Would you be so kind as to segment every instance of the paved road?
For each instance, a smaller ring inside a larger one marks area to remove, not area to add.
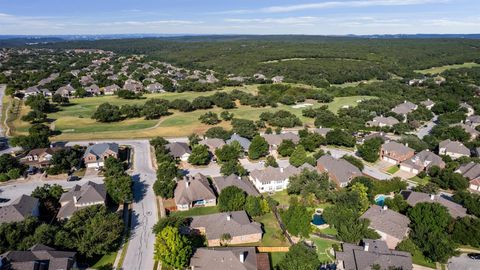
[[[4,84],[0,85],[0,120],[2,115],[3,109],[3,99],[6,87],[6,86],[7,85]],[[4,133],[3,124],[5,123],[0,123],[0,137],[5,136]]]
[[[468,258],[466,254],[463,254],[458,257],[454,257],[449,260],[448,265],[448,269],[451,270],[476,270],[480,269],[480,261],[478,260],[473,260],[469,258]]]
[[[427,123],[419,129],[416,133],[417,137],[418,137],[421,139],[427,135],[429,135],[432,129],[436,126],[436,122],[438,118],[438,117],[436,114],[432,119],[432,120]]]

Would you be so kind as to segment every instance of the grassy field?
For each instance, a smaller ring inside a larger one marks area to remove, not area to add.
[[[105,255],[92,266],[91,267],[91,268],[96,269],[101,269],[105,267],[106,270],[107,266],[113,266],[114,263],[117,255],[117,252],[113,252]]]
[[[410,180],[415,182],[421,185],[425,185],[429,183],[430,182],[430,178],[431,177],[427,176],[423,178],[421,178],[417,176],[414,177],[409,179]]]
[[[264,195],[268,196],[279,202],[279,206],[281,207],[285,206],[288,207],[290,202],[290,198],[292,198],[288,194],[286,190],[282,190],[284,191],[278,191],[271,195],[265,194]]]
[[[90,118],[99,105],[106,102],[120,106],[127,104],[144,104],[148,99],[161,98],[169,100],[180,99],[192,100],[200,96],[211,95],[215,92],[185,92],[183,93],[169,93],[149,94],[145,95],[145,99],[135,100],[129,100],[121,99],[116,96],[106,96],[76,99],[71,100],[71,105],[62,107],[60,111],[48,115],[49,119],[56,120],[51,123],[51,128],[60,131],[61,135],[57,136],[54,140],[76,140],[99,139],[149,138],[157,136],[172,137],[188,136],[193,133],[201,134],[212,127],[199,122],[198,117],[206,112],[206,110],[199,110],[191,112],[185,112],[173,111],[172,115],[163,117],[159,120],[146,120],[142,118],[136,118],[114,123],[99,123]],[[302,108],[295,108],[285,105],[280,105],[276,108],[255,108],[239,105],[236,109],[229,110],[238,118],[256,120],[262,112],[284,110],[290,111],[299,117],[306,124],[313,124],[313,119],[302,117]],[[333,102],[326,104],[333,113],[345,106],[356,106],[359,100],[364,100],[374,98],[369,96],[336,97]],[[13,123],[15,130],[15,135],[25,134],[28,130],[30,124],[17,118]],[[229,92],[236,89],[251,93],[256,93],[257,85],[248,85],[241,87],[228,87],[220,91]],[[218,126],[230,129],[230,123],[223,121]],[[26,106],[22,106],[21,115],[25,115],[30,109]],[[218,107],[207,111],[219,113],[224,110]],[[321,107],[323,103],[314,103],[312,107]]]
[[[333,244],[337,242],[329,240],[328,240],[316,237],[312,237],[311,240],[314,242],[317,249],[317,253],[319,258],[321,262],[330,262],[334,261],[334,257],[328,253],[328,249],[329,251],[331,249]]]
[[[381,82],[381,80],[373,79],[369,80],[361,81],[354,82],[350,82],[341,84],[332,84],[331,86],[343,88],[351,87],[355,87],[363,83],[364,84],[369,84],[377,82]]]
[[[275,218],[273,213],[268,213],[260,217],[256,218],[255,217],[255,221],[261,223],[265,232],[264,233],[260,246],[271,246],[275,247],[280,246],[289,246],[289,245],[282,232]]]
[[[273,269],[277,269],[275,268],[279,263],[286,255],[286,253],[282,252],[271,252],[273,253],[269,253],[270,257],[271,268]]]
[[[449,65],[438,67],[433,67],[428,69],[420,70],[415,70],[415,72],[423,74],[439,74],[447,70],[465,68],[480,67],[480,64],[478,64],[473,62],[469,62],[467,63],[461,64]]]

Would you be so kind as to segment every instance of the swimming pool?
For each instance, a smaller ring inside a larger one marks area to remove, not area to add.
[[[383,195],[377,195],[375,199],[376,204],[380,206],[383,206],[385,201],[386,196],[382,194]]]
[[[326,223],[323,218],[322,215],[318,214],[314,214],[313,216],[312,223],[313,225],[320,226],[326,224]]]

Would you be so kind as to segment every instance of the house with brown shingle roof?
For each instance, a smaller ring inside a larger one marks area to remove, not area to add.
[[[422,171],[426,171],[433,166],[437,166],[443,169],[446,165],[442,158],[434,153],[428,150],[423,150],[411,158],[404,161],[400,163],[400,169],[412,173],[417,174]]]
[[[193,216],[189,226],[191,233],[199,233],[205,236],[209,246],[221,246],[225,240],[221,238],[227,235],[231,236],[227,243],[234,245],[250,243],[256,243],[261,241],[263,232],[260,224],[256,222],[252,222],[245,211],[236,211],[232,212],[229,212],[198,216]]]
[[[206,176],[199,173],[193,176],[185,176],[182,180],[178,181],[174,193],[174,198],[178,211],[186,211],[190,209],[195,207],[212,206],[216,206],[216,196],[213,190],[210,186],[209,182]]]
[[[470,149],[469,149],[462,143],[458,141],[451,141],[450,138],[439,143],[439,155],[445,155],[449,156],[453,159],[456,159],[462,157],[469,157],[471,153]]]
[[[218,247],[214,248],[197,248],[190,261],[190,270],[201,269],[211,269],[234,270],[271,270],[268,255],[268,253],[256,253],[256,247]]]
[[[327,173],[330,179],[336,184],[340,187],[344,187],[348,185],[349,182],[355,178],[363,175],[361,171],[355,166],[350,163],[344,159],[336,159],[329,155],[324,155],[317,160],[317,170],[321,173]]]
[[[41,168],[48,167],[55,152],[57,152],[63,148],[54,147],[56,148],[39,148],[30,150],[25,157],[21,158],[20,161],[21,163],[26,165],[31,166],[38,168]]]
[[[381,207],[377,205],[373,205],[359,218],[369,220],[370,222],[369,228],[373,229],[381,236],[381,240],[385,241],[389,249],[394,249],[403,239],[407,237],[409,231],[409,227],[410,221],[408,217],[390,209],[386,206]]]
[[[409,252],[390,250],[385,242],[380,240],[363,239],[359,245],[344,243],[342,246],[344,251],[337,251],[335,255],[338,263],[339,267],[345,270],[361,270],[373,269],[373,266],[378,265],[382,269],[396,269],[409,270],[413,269],[412,256]]]
[[[403,103],[399,104],[392,109],[391,111],[397,114],[402,115],[406,118],[407,114],[411,113],[412,112],[418,108],[418,106],[417,105],[413,103],[408,101],[404,101]]]
[[[291,132],[286,132],[288,133],[274,134],[266,134],[260,135],[266,140],[269,145],[270,151],[276,150],[281,143],[285,140],[291,140],[294,144],[298,144],[300,140],[300,138],[298,135]]]
[[[215,150],[224,146],[225,144],[224,140],[217,138],[206,138],[208,139],[204,139],[199,142],[200,145],[204,145],[208,147],[208,148],[211,153],[215,153]]]
[[[188,159],[191,153],[191,149],[187,143],[179,142],[173,142],[165,145],[165,148],[169,150],[170,155],[182,161],[188,161]]]
[[[213,179],[213,183],[216,189],[218,194],[220,194],[223,189],[230,186],[235,186],[239,188],[244,191],[248,195],[253,196],[257,196],[261,195],[259,193],[253,184],[248,179],[248,178],[235,175],[236,174],[232,174],[228,176],[224,176],[214,177]]]
[[[18,222],[22,221],[31,216],[38,217],[39,215],[39,199],[26,195],[22,195],[11,203],[11,204],[6,206],[0,207],[0,224],[3,223]]]
[[[62,195],[59,201],[61,205],[61,207],[57,215],[57,219],[67,219],[71,217],[75,212],[86,207],[94,205],[105,205],[107,193],[106,188],[104,184],[98,184],[90,181],[81,186],[77,184],[67,192]]]
[[[478,192],[479,191],[480,191],[480,163],[470,162],[462,165],[454,172],[462,174],[462,176],[470,180],[469,186],[470,190]]]
[[[382,159],[383,160],[393,164],[398,164],[408,159],[412,158],[415,154],[415,153],[414,149],[408,147],[408,145],[404,145],[400,143],[392,141],[384,143],[381,147],[380,154],[380,155]]]
[[[76,253],[67,251],[59,251],[44,245],[38,244],[25,251],[9,251],[0,255],[0,259],[3,259],[0,265],[0,269],[31,270],[66,270],[77,269],[76,260]]]
[[[438,203],[446,207],[451,216],[454,218],[467,216],[467,209],[461,205],[449,200],[445,198],[441,195],[429,194],[420,192],[410,191],[402,191],[401,194],[410,206],[414,207],[418,203],[425,203],[423,202],[432,203]]]

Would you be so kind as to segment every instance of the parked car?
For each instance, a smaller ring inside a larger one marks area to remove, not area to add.
[[[11,200],[7,198],[0,198],[0,203],[5,203]]]
[[[70,175],[69,177],[68,175],[67,181],[70,181],[68,182],[73,181],[78,181],[81,179],[79,177],[74,175]]]
[[[37,173],[38,169],[36,167],[30,166],[29,167],[26,172],[28,175],[33,175]]]
[[[475,260],[480,260],[480,254],[478,253],[471,253],[467,255],[470,259]]]

